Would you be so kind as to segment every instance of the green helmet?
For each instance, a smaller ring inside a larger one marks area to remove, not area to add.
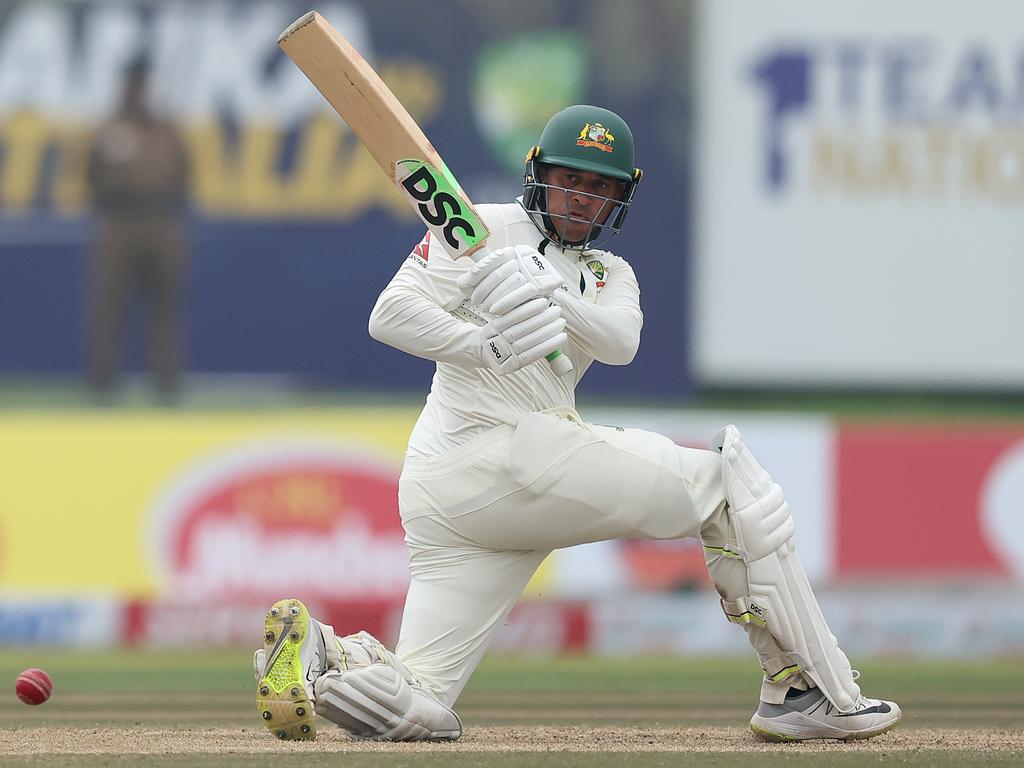
[[[562,110],[551,118],[543,130],[538,145],[532,148],[526,158],[523,205],[546,235],[564,247],[585,249],[603,232],[607,236],[617,233],[621,227],[642,171],[634,166],[634,141],[629,127],[621,117],[607,109],[588,105],[575,105]],[[616,207],[604,223],[593,222],[589,236],[581,243],[566,243],[556,234],[546,210],[546,191],[551,186],[543,183],[543,169],[548,164],[601,174],[624,182],[625,188],[619,199],[614,202]]]

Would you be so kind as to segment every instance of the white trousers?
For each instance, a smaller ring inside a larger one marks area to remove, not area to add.
[[[499,426],[441,457],[407,460],[399,482],[399,505],[411,559],[411,578],[396,655],[448,706],[454,704],[491,640],[543,559],[554,549],[608,539],[699,537],[702,525],[725,506],[718,454],[678,446],[664,436],[645,431],[587,424],[571,409],[526,415],[516,427]]]

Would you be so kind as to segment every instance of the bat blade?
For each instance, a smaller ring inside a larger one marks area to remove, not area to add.
[[[483,248],[490,233],[472,203],[415,121],[376,72],[355,48],[319,13],[311,11],[294,22],[278,37],[278,44],[345,121],[410,204],[427,227],[453,258],[473,255]]]

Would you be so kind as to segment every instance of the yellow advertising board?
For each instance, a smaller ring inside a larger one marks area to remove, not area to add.
[[[0,583],[5,591],[42,591],[149,595],[159,587],[151,558],[154,514],[179,485],[240,451],[279,445],[315,444],[374,463],[397,476],[405,444],[417,413],[409,409],[350,409],[232,412],[22,412],[0,415]]]
[[[138,598],[200,596],[250,598],[287,591],[341,598],[402,599],[407,585],[407,560],[397,507],[397,481],[406,442],[417,415],[416,409],[375,407],[244,411],[21,411],[0,416],[0,590],[13,594],[98,595]]]

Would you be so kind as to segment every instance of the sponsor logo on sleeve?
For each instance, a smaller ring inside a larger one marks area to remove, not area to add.
[[[425,269],[428,267],[430,241],[431,239],[431,233],[427,231],[421,241],[414,247],[413,251],[409,254],[408,259]]]

